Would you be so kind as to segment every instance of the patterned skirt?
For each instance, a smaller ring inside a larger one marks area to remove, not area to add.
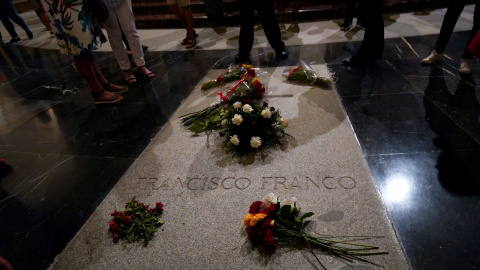
[[[99,26],[90,15],[86,5],[83,4],[83,0],[41,0],[42,6],[46,10],[51,22],[52,27],[55,33],[57,39],[57,43],[61,52],[75,56],[85,52],[90,52],[101,47],[102,43],[106,40]]]

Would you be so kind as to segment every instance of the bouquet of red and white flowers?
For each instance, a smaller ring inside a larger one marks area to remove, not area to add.
[[[143,241],[143,245],[147,245],[149,241],[153,238],[154,234],[159,226],[161,226],[164,222],[159,219],[164,210],[162,202],[157,202],[154,208],[149,208],[149,206],[139,202],[133,197],[125,206],[125,211],[115,211],[110,214],[114,219],[109,223],[109,230],[112,234],[112,237],[115,242],[122,238],[126,238],[129,243],[132,243],[136,241]]]
[[[292,137],[283,131],[288,125],[288,120],[281,117],[280,112],[273,107],[269,107],[267,103],[256,101],[249,103],[243,103],[238,101],[233,104],[232,108],[225,112],[225,117],[222,121],[222,128],[219,135],[226,138],[225,143],[225,147],[234,153],[239,155],[246,154],[260,148],[271,147],[280,144],[284,137]]]
[[[253,65],[239,64],[233,64],[235,65],[230,65],[225,72],[220,75],[220,76],[213,80],[210,80],[204,83],[203,83],[201,88],[202,90],[206,90],[210,88],[218,85],[224,83],[241,79],[246,72],[251,69],[253,69]]]
[[[318,76],[316,72],[308,65],[303,63],[289,70],[287,70],[282,74],[290,81],[299,82],[303,82],[325,88],[331,88],[331,81],[326,78]]]
[[[238,101],[243,102],[249,102],[256,99],[262,99],[265,92],[265,88],[257,77],[254,69],[249,69],[237,83],[224,95],[220,92],[217,93],[220,97],[220,101],[202,110],[181,116],[181,121],[184,126],[192,126],[188,129],[195,133],[200,133],[204,131],[208,131],[213,129],[219,127],[221,122],[226,116],[225,112],[230,105]]]
[[[263,244],[270,253],[274,253],[277,248],[283,245],[292,245],[304,247],[308,247],[320,265],[325,268],[313,250],[318,250],[326,254],[333,256],[341,261],[349,264],[356,260],[378,266],[380,266],[362,257],[365,256],[388,254],[388,252],[377,251],[379,247],[355,243],[354,242],[361,240],[365,240],[374,237],[339,237],[320,235],[318,234],[312,235],[304,231],[309,222],[306,219],[314,215],[311,211],[300,215],[300,206],[296,198],[293,197],[280,202],[278,197],[271,193],[264,197],[262,201],[255,201],[250,205],[249,212],[244,219],[243,223],[247,229],[248,238],[252,244]]]

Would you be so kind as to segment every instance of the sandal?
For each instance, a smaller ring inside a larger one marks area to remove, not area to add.
[[[185,47],[188,49],[195,47],[196,43],[197,43],[195,38],[188,38],[185,44]]]
[[[144,76],[148,79],[151,79],[155,77],[155,73],[154,73],[149,70],[144,66],[140,67],[139,66],[138,72]],[[146,73],[144,73],[140,70],[146,70]]]
[[[188,38],[188,34],[185,39],[182,40],[181,45],[186,45],[187,42],[189,37]],[[197,38],[199,35],[195,32],[197,31],[193,30],[194,37]]]
[[[110,87],[111,83],[109,81],[108,83],[104,88],[103,90],[109,91],[109,92],[118,94],[123,93],[129,90],[127,86],[120,86],[114,85],[114,88],[111,89]],[[127,81],[128,83],[128,80]]]
[[[114,103],[119,101],[123,99],[123,97],[122,95],[118,95],[114,93],[109,99],[99,99],[102,94],[106,91],[106,89],[102,89],[99,93],[93,93],[92,91],[92,97],[94,101],[94,104],[99,104]]]
[[[133,74],[129,74],[131,75],[127,78],[129,79],[125,78],[126,83],[131,85],[132,84],[136,83],[136,79],[134,75]],[[126,72],[131,72],[131,70],[126,71],[124,72],[126,76]]]

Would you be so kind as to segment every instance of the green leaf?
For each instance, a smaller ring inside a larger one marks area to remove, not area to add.
[[[294,224],[297,228],[302,228],[302,220],[297,217],[295,217]]]
[[[291,205],[286,205],[282,207],[281,208],[281,212],[283,213],[287,213],[291,212]]]
[[[303,221],[305,219],[314,215],[314,213],[312,212],[308,212],[303,215],[302,216],[300,219]]]

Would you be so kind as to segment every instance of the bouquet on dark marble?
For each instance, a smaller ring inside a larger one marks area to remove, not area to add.
[[[144,246],[148,245],[157,230],[164,222],[159,219],[164,210],[162,202],[157,202],[154,208],[149,208],[149,206],[139,202],[133,197],[125,206],[125,211],[115,211],[110,214],[114,219],[109,224],[109,230],[112,234],[112,237],[115,243],[121,238],[125,238],[130,243],[138,241],[142,241]]]
[[[379,247],[361,244],[357,241],[375,238],[362,236],[358,237],[353,236],[339,237],[329,236],[317,234],[314,235],[310,234],[305,230],[310,221],[305,220],[314,215],[311,211],[300,215],[300,206],[296,198],[293,197],[280,202],[278,197],[271,193],[264,197],[262,201],[256,201],[252,203],[246,216],[243,222],[247,230],[248,237],[251,243],[264,245],[269,253],[273,254],[279,246],[285,245],[292,246],[308,247],[322,268],[326,269],[313,250],[317,250],[332,256],[348,265],[355,261],[365,262],[377,266],[381,266],[362,257],[366,256],[388,254],[388,252],[378,251]]]
[[[222,127],[219,135],[225,137],[224,145],[228,150],[237,155],[241,155],[249,153],[261,148],[272,147],[282,143],[283,138],[292,137],[286,133],[285,129],[288,125],[288,121],[280,116],[280,112],[273,107],[269,107],[267,103],[256,101],[249,103],[243,103],[236,101],[229,110],[226,110],[225,116],[221,123]]]
[[[181,116],[181,121],[184,126],[189,126],[189,130],[195,133],[200,133],[206,131],[211,131],[211,130],[219,127],[221,122],[227,115],[227,111],[231,109],[231,105],[237,101],[244,102],[250,102],[253,100],[262,99],[265,92],[265,88],[256,75],[255,70],[249,69],[247,73],[243,74],[241,79],[224,95],[220,92],[217,93],[220,97],[220,101],[215,103],[208,107],[202,110]]]
[[[240,64],[233,64],[228,67],[227,70],[218,77],[216,79],[207,81],[202,84],[201,90],[206,90],[218,85],[224,83],[241,79],[246,72],[250,69],[254,69],[252,65]]]
[[[286,70],[283,74],[287,79],[289,81],[302,82],[328,89],[331,88],[331,84],[332,84],[330,80],[326,78],[318,76],[318,74],[308,65],[303,63],[289,70]]]

